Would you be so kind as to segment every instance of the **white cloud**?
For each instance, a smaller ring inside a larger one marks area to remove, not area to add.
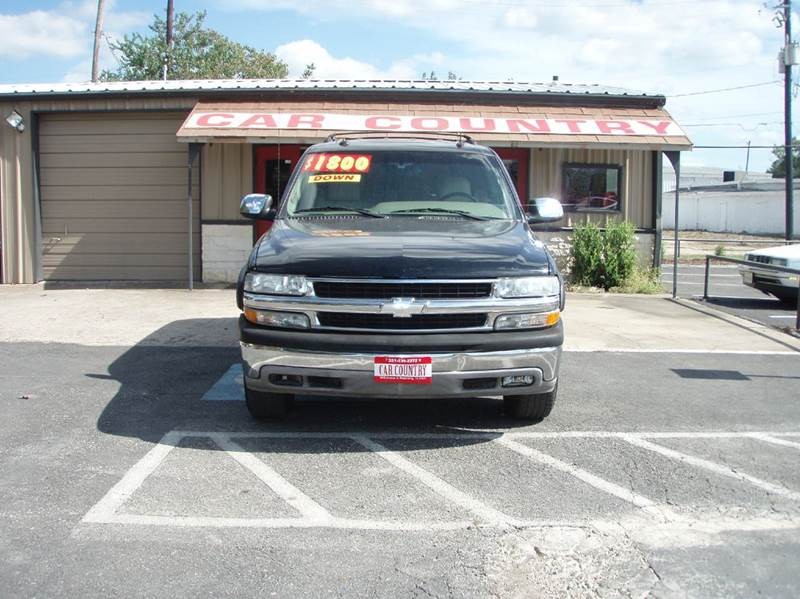
[[[0,14],[0,56],[22,59],[41,57],[56,59],[80,59],[64,76],[63,81],[84,81],[90,78],[93,37],[97,6],[96,0],[83,0],[79,2],[67,1],[50,10],[40,10],[17,14]],[[104,39],[113,39],[149,22],[150,14],[140,11],[115,11],[115,1],[107,2],[104,23]],[[113,67],[114,61],[104,40],[100,53],[102,68]]]
[[[396,61],[387,68],[382,69],[372,64],[349,57],[334,57],[321,44],[309,39],[290,42],[275,49],[275,54],[288,64],[291,76],[300,76],[308,64],[315,64],[314,78],[345,79],[417,79],[424,69],[442,64],[444,56],[439,53],[416,55]]]
[[[72,66],[62,78],[62,82],[69,83],[76,83],[87,82],[91,80],[92,58],[81,60],[81,61]]]
[[[696,91],[733,87],[779,79],[775,57],[783,42],[782,31],[772,24],[773,9],[764,7],[762,0],[669,0],[580,2],[528,0],[365,0],[340,4],[331,12],[321,0],[229,0],[228,6],[267,11],[293,11],[305,18],[346,23],[358,22],[386,30],[416,28],[438,42],[438,50],[448,58],[440,68],[453,70],[465,79],[547,81],[558,74],[562,82],[596,83],[670,95]],[[719,116],[769,112],[773,115],[713,120],[701,123],[731,123],[720,127],[685,127],[697,145],[745,145],[749,139],[754,145],[769,145],[782,140],[782,86],[774,85],[713,94],[668,99],[667,108],[679,122],[689,124]],[[744,163],[746,150],[697,150],[692,159],[703,157],[706,163],[729,160]],[[769,149],[751,151],[751,165],[762,170],[771,162]],[[390,73],[373,68],[369,74]],[[407,59],[397,56],[396,65]]]
[[[27,58],[33,56],[50,56],[60,58],[70,58],[80,55],[84,49],[88,34],[87,23],[68,15],[56,14],[50,11],[33,11],[18,15],[0,14],[0,56],[19,58]]]
[[[529,9],[525,7],[514,7],[507,9],[503,15],[503,22],[504,26],[513,29],[534,29],[538,23],[538,19],[534,13]]]

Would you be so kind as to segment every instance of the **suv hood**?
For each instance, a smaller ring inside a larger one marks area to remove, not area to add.
[[[552,259],[542,243],[533,236],[526,224],[516,221],[475,221],[432,216],[395,216],[384,219],[338,215],[331,217],[277,219],[268,233],[260,240],[250,265],[251,270],[316,277],[390,278],[491,278],[557,272]]]

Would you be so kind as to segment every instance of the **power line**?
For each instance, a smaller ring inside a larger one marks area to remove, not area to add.
[[[738,127],[746,131],[754,131],[760,127],[779,124],[783,124],[785,121],[772,121],[768,122],[762,122],[756,123],[754,127],[745,127],[744,124],[738,122],[720,123],[685,124],[681,122],[680,126],[685,127]]]
[[[738,90],[765,86],[780,83],[780,80],[772,80],[772,81],[725,88],[684,93],[680,94],[675,94],[666,96],[669,98],[685,97],[725,92]]]
[[[613,8],[630,10],[640,8],[651,10],[655,9],[661,11],[670,10],[673,6],[680,5],[683,12],[695,8],[703,11],[707,10],[703,3],[696,0],[665,0],[661,1],[651,0],[645,3],[638,3],[627,0],[620,0],[616,2],[607,0],[591,1],[581,1],[565,0],[561,3],[556,0],[531,1],[487,0],[460,0],[467,10],[478,9],[483,15],[485,10],[493,8],[520,8],[565,10],[575,8]],[[357,0],[363,4],[372,0]],[[459,7],[459,12],[464,12],[463,8]]]
[[[708,117],[696,117],[691,120],[697,121],[701,121],[722,120],[734,118],[741,118],[761,116],[768,116],[778,114],[783,114],[783,111],[773,111],[769,112],[755,113],[737,114],[720,116]]]
[[[697,0],[665,0],[661,1],[651,0],[646,5],[633,3],[628,0],[622,0],[615,2],[605,0],[601,0],[597,2],[588,1],[584,2],[577,2],[570,0],[559,2],[552,0],[537,1],[535,0],[527,1],[489,0],[461,0],[467,4],[503,7],[558,8],[586,7],[590,8],[595,7],[610,8],[614,7],[630,9],[640,7],[650,8],[654,7],[667,8],[673,5],[698,5]]]
[[[748,149],[746,148],[755,149],[768,149],[772,150],[776,148],[783,147],[780,143],[776,145],[702,145],[693,145],[691,149]],[[796,148],[800,147],[800,143],[791,145]]]

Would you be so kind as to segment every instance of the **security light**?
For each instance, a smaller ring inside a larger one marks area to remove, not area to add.
[[[16,129],[20,133],[24,131],[25,127],[23,120],[23,116],[16,111],[17,110],[13,110],[6,118],[6,122],[12,127]]]

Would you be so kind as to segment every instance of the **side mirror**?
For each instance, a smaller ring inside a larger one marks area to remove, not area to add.
[[[274,216],[272,208],[273,199],[270,195],[264,194],[254,194],[246,194],[242,200],[240,206],[240,214],[246,218],[257,219],[269,219]]]
[[[552,222],[560,220],[564,217],[564,211],[562,205],[557,199],[550,197],[540,197],[535,199],[528,205],[527,216],[529,223],[539,223]]]

